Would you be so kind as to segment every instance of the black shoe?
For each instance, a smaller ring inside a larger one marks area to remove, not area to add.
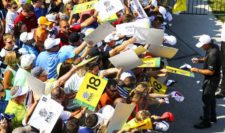
[[[209,122],[202,121],[199,123],[194,125],[194,128],[199,129],[210,128],[211,127],[211,123]]]
[[[217,123],[217,118],[212,118],[211,117],[210,122]],[[200,116],[200,120],[204,120],[203,116]]]
[[[216,98],[224,98],[225,96],[225,94],[223,93],[217,93],[216,96]]]

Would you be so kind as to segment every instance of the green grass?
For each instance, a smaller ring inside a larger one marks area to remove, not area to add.
[[[211,7],[214,14],[218,19],[224,22],[225,22],[225,0],[209,0],[209,2],[208,2],[210,7]]]

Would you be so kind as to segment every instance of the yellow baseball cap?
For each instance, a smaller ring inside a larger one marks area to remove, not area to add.
[[[46,17],[42,16],[38,19],[38,24],[47,25],[47,26],[51,24],[53,22],[48,21],[48,19]]]

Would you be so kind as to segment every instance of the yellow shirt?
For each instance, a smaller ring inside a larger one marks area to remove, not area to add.
[[[150,118],[148,118],[142,121],[139,122],[138,123],[134,117],[133,119],[126,123],[123,127],[123,129],[130,129],[128,130],[133,129],[152,129],[152,123]]]
[[[57,88],[56,80],[54,79],[50,79],[46,81],[45,84],[45,95],[50,95],[53,88],[54,89],[56,86]]]
[[[48,35],[47,30],[43,30],[42,28],[38,27],[36,30],[34,38],[37,44],[38,43],[44,45],[44,41],[46,40]]]
[[[17,104],[17,103],[11,100],[10,100],[6,108],[5,113],[8,114],[14,114],[15,116],[12,122],[12,127],[13,129],[17,127],[22,126],[22,121],[26,113],[26,109],[24,105]]]

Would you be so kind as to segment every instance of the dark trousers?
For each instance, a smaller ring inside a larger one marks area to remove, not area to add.
[[[219,83],[219,78],[218,80],[212,79],[214,80],[204,80],[203,87],[202,102],[203,100],[203,113],[204,119],[206,122],[210,122],[211,117],[212,118],[216,118],[216,101],[215,92],[217,88]]]
[[[222,72],[222,76],[221,80],[222,80],[220,85],[221,93],[225,94],[225,42],[222,41],[221,44],[221,64]]]

